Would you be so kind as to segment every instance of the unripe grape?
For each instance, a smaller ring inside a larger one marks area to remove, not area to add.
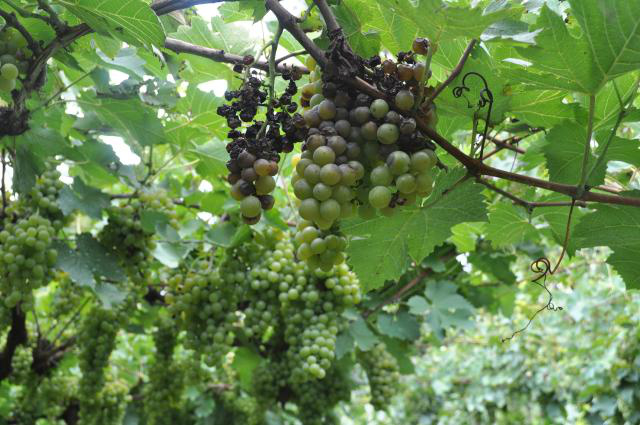
[[[340,182],[341,176],[341,172],[339,166],[335,164],[330,163],[325,165],[321,168],[320,175],[320,179],[324,184],[332,186]]]
[[[415,192],[417,186],[415,177],[410,174],[402,174],[396,178],[396,186],[399,192],[403,194],[409,194]]]
[[[257,197],[253,196],[249,196],[242,200],[240,206],[242,215],[246,217],[254,217],[259,215],[261,211],[261,205],[260,201]]]
[[[340,213],[340,204],[336,201],[332,199],[327,199],[329,200],[323,201],[320,205],[320,214],[321,218],[327,221],[333,221],[339,217]]]
[[[317,93],[313,95],[310,100],[310,106],[313,107],[314,107],[320,104],[325,99],[323,95],[319,93]],[[319,110],[317,110],[318,115],[322,120],[322,117],[320,115]]]
[[[428,153],[426,149],[422,151],[418,151],[411,155],[411,171],[419,173],[430,170],[433,166],[432,156]]]
[[[295,194],[297,198],[303,200],[313,196],[313,189],[311,185],[304,179],[300,179],[293,184],[294,195]]]
[[[313,152],[319,147],[324,146],[326,145],[326,141],[325,137],[319,134],[315,134],[308,137],[306,143],[307,150]]]
[[[275,188],[276,182],[274,178],[270,176],[263,176],[258,178],[255,184],[256,190],[257,195],[266,195],[272,192]]]
[[[428,173],[424,173],[416,175],[416,191],[420,193],[423,197],[431,193],[433,189],[433,180],[432,176]]]
[[[361,125],[369,121],[370,115],[370,111],[368,107],[364,106],[360,106],[351,111],[350,116],[350,120],[352,124]]]
[[[0,68],[0,74],[4,79],[9,80],[14,80],[17,78],[18,74],[18,69],[15,64],[9,63],[4,63]]]
[[[413,107],[415,102],[413,94],[407,90],[400,90],[395,97],[395,104],[398,109],[402,111],[408,111]]]
[[[355,171],[356,175],[356,179],[359,180],[363,178],[364,176],[365,170],[363,165],[358,161],[349,161],[348,165]]]
[[[380,143],[387,145],[393,144],[397,141],[399,137],[399,133],[398,128],[395,124],[385,123],[378,128],[377,133],[377,138]]]
[[[336,121],[336,122],[334,126],[338,134],[344,138],[348,138],[351,132],[351,125],[348,120],[343,119]]]
[[[407,173],[409,170],[411,160],[408,154],[402,151],[394,151],[388,156],[386,163],[390,170],[393,175],[399,175]]]
[[[332,196],[332,191],[331,187],[326,185],[322,183],[318,183],[314,186],[313,191],[313,197],[319,201],[324,201],[328,199]]]
[[[322,166],[331,163],[335,162],[336,155],[334,151],[330,148],[326,146],[322,146],[314,151],[313,156],[314,161],[317,165]]]
[[[299,175],[303,175],[305,170],[308,165],[313,164],[313,160],[306,158],[301,158],[295,166],[296,172]]]
[[[376,186],[370,190],[368,198],[370,203],[374,208],[381,209],[387,207],[391,201],[392,195],[391,191],[387,187],[383,186]]]
[[[0,77],[0,91],[3,91],[8,92],[14,90],[16,86],[16,79],[8,80]]]
[[[309,198],[302,201],[299,207],[299,213],[301,217],[307,220],[313,221],[317,219],[320,215],[320,205],[317,199]]]
[[[321,170],[320,166],[314,163],[307,166],[304,171],[304,177],[307,181],[308,183],[312,185],[318,183],[320,180],[320,170]]]
[[[249,168],[244,168],[241,172],[241,176],[244,181],[251,182],[257,180],[258,176],[256,172],[253,167]]]
[[[371,142],[372,141],[376,141],[377,137],[377,135],[378,127],[376,123],[372,121],[370,121],[366,123],[360,128],[361,135],[364,139]]]
[[[336,113],[336,107],[333,101],[328,99],[324,99],[319,103],[318,108],[318,113],[322,120],[331,120],[335,117]],[[310,101],[313,102],[313,97]]]
[[[371,171],[370,178],[372,185],[377,186],[387,186],[391,184],[393,180],[393,176],[391,172],[387,166],[383,164],[376,167]]]
[[[370,111],[372,116],[377,119],[382,119],[386,115],[389,110],[389,105],[385,100],[381,99],[375,99],[370,106]]]
[[[347,143],[345,139],[338,135],[330,136],[327,140],[327,146],[333,150],[337,156],[342,154],[346,151]]]
[[[268,176],[271,168],[270,161],[261,158],[259,159],[258,159],[254,162],[253,167],[258,176]]]
[[[341,204],[349,202],[353,199],[353,194],[351,190],[347,187],[343,185],[338,185],[333,188],[332,194],[332,198]]]
[[[317,110],[315,109],[311,109],[309,110],[308,110],[303,113],[303,117],[306,123],[309,127],[317,127],[321,122],[322,121]]]

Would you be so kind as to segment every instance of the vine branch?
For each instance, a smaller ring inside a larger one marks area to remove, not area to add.
[[[463,53],[458,63],[449,76],[445,81],[438,86],[432,95],[427,98],[425,102],[427,105],[432,102],[440,95],[442,91],[452,83],[461,72],[467,60],[474,48],[477,43],[477,39],[472,39]]]

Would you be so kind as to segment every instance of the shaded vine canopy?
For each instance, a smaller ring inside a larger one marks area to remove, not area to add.
[[[330,423],[331,409],[357,385],[348,378],[356,363],[368,380],[373,408],[384,411],[399,373],[412,373],[411,356],[422,330],[436,343],[452,328],[469,326],[476,308],[510,316],[517,292],[533,280],[550,293],[545,308],[562,313],[551,301],[554,273],[586,249],[604,249],[606,262],[630,289],[640,289],[640,50],[640,2],[624,0],[515,1],[379,0],[220,1],[212,0],[0,0],[0,145],[2,161],[0,239],[0,418],[11,423],[119,423],[125,416],[136,423],[219,423],[225,415],[239,423],[263,423],[266,411],[278,414],[284,424],[290,414],[305,424]]]

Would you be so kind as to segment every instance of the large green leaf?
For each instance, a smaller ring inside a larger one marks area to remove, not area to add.
[[[507,202],[499,202],[491,207],[489,215],[489,223],[485,226],[486,232],[486,236],[491,240],[494,247],[503,247],[509,245],[520,243],[527,239],[536,230],[529,221],[524,209]]]
[[[529,91],[515,93],[511,96],[509,108],[513,115],[529,125],[533,127],[540,127],[549,128],[565,120],[575,120],[579,110],[579,105],[574,103],[570,105],[562,102],[567,93],[549,90],[527,90]]]
[[[535,85],[543,89],[562,89],[587,93],[595,93],[600,85],[598,78],[594,77],[591,71],[591,58],[589,47],[583,39],[577,39],[570,34],[562,18],[545,5],[542,9],[536,24],[538,28],[543,28],[536,38],[536,46],[516,49],[524,58],[533,63],[533,66],[528,68],[537,72],[528,71],[523,68],[508,73],[509,77],[524,83]]]
[[[112,127],[124,137],[126,142],[133,145],[149,146],[167,142],[162,124],[158,118],[155,110],[146,106],[140,101],[136,99],[121,100],[108,98],[103,98],[99,100],[95,99],[97,103],[86,104],[91,107],[103,123]]]
[[[163,46],[165,37],[164,30],[155,12],[143,0],[56,0],[76,16],[84,21],[94,30],[98,32],[109,34],[128,43],[147,45]]]
[[[597,205],[596,211],[583,217],[577,226],[572,237],[574,243],[577,248],[581,248],[601,246],[608,246],[615,252],[607,260],[621,275],[624,279],[628,289],[640,289],[640,254],[640,209],[636,207],[615,205]],[[638,196],[637,192],[630,195]]]
[[[586,142],[586,131],[585,127],[573,122],[566,122],[553,128],[547,135],[547,144],[544,148],[544,153],[546,158],[551,180],[562,183],[573,184],[578,184],[581,175],[582,161],[584,154],[584,146]],[[600,184],[604,181],[605,167],[603,163],[596,171],[587,183],[593,186]],[[589,154],[588,170],[590,170],[595,163],[595,155]]]
[[[435,247],[445,241],[451,234],[451,227],[458,223],[484,221],[486,217],[486,210],[482,193],[482,187],[469,180],[456,184],[461,175],[457,170],[441,176],[439,185],[434,189],[434,193],[423,207],[403,208],[390,217],[380,217],[369,220],[354,219],[346,222],[343,228],[346,234],[352,237],[348,250],[351,265],[360,279],[366,291],[380,287],[385,281],[397,278],[406,270],[412,258],[418,262],[431,253]]]
[[[590,70],[599,88],[609,80],[626,73],[640,69],[640,51],[638,47],[640,43],[640,1],[620,0],[570,0],[572,11],[582,28],[591,53]]]

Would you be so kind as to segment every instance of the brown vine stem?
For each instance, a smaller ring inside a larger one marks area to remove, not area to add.
[[[474,48],[478,41],[476,39],[472,39],[469,43],[462,55],[458,63],[449,76],[446,80],[437,87],[433,94],[426,99],[425,104],[431,103],[441,94],[444,89],[450,85],[461,72],[467,60]]]
[[[379,311],[384,307],[390,304],[395,303],[401,300],[404,294],[405,294],[433,272],[429,269],[425,269],[420,271],[418,275],[402,287],[390,297],[385,300],[379,304],[373,309],[365,311],[361,316],[366,320],[370,316],[375,313]]]
[[[187,53],[207,58],[217,62],[236,64],[243,64],[244,56],[228,53],[223,50],[214,49],[196,45],[172,38],[166,38],[164,47],[177,53]],[[286,71],[290,71],[294,68],[298,69],[301,73],[309,74],[308,68],[301,66],[291,66],[284,64],[278,64],[276,68],[277,72],[281,73]],[[268,61],[262,60],[256,60],[252,67],[265,71],[269,71],[269,65]]]
[[[479,177],[476,181],[496,193],[511,200],[516,204],[525,208],[531,213],[535,208],[548,207],[560,207],[576,205],[582,207],[586,207],[587,203],[583,201],[552,202],[533,202],[527,201],[499,188],[486,180]]]
[[[275,63],[278,64],[288,59],[302,55],[306,54],[306,51],[302,50],[298,51],[296,51],[285,55],[275,60]]]
[[[339,25],[335,16],[331,10],[326,0],[314,0],[314,2],[317,6],[324,20],[327,27],[328,33],[330,34],[330,38],[334,37],[342,31],[341,27]]]
[[[47,13],[49,17],[48,20],[50,24],[55,30],[56,34],[60,34],[64,32],[68,27],[66,23],[59,19],[58,15],[49,4],[46,0],[37,0],[38,6],[39,8]]]

